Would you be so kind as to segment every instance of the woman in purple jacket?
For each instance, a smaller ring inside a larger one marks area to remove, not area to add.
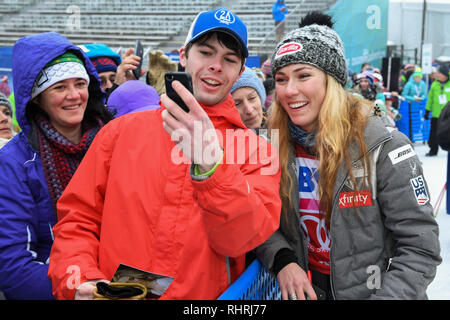
[[[53,241],[52,228],[56,222],[56,203],[79,164],[95,136],[102,126],[113,118],[104,105],[104,92],[101,91],[99,78],[93,65],[80,49],[58,33],[51,32],[24,37],[18,40],[13,49],[13,76],[17,117],[22,131],[0,150],[0,289],[7,299],[53,299],[50,280],[47,275],[49,254]]]

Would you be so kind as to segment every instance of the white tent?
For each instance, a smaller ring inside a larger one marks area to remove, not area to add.
[[[389,6],[388,29],[388,44],[403,45],[405,49],[410,49],[419,48],[419,53],[422,39],[422,20],[424,0],[390,0]],[[432,43],[432,60],[442,56],[450,56],[450,0],[426,0],[426,10],[424,36],[424,43]]]

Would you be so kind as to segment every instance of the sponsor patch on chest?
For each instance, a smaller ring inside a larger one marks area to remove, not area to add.
[[[357,207],[370,206],[373,204],[372,201],[371,194],[369,190],[359,190],[361,191],[348,192],[344,192],[340,193],[339,198],[339,209],[341,209],[353,207]]]
[[[417,155],[411,145],[407,144],[392,151],[388,153],[388,155],[393,165],[394,165],[415,155]]]
[[[429,201],[429,197],[425,184],[425,182],[422,175],[419,176],[415,178],[409,180],[412,186],[414,193],[414,194],[419,205],[424,205]]]

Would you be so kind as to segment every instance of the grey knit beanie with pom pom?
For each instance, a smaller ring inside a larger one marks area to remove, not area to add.
[[[347,66],[345,58],[343,43],[338,34],[333,30],[330,16],[316,12],[307,15],[300,24],[301,27],[287,33],[277,46],[275,52],[272,57],[272,75],[275,75],[276,71],[288,65],[300,63],[312,65],[331,75],[344,87],[347,81]]]

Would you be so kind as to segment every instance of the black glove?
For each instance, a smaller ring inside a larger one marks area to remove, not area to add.
[[[429,115],[430,111],[428,110],[426,110],[424,115],[424,119],[427,120],[429,120]]]
[[[135,296],[143,294],[143,290],[142,290],[131,285],[129,286],[122,286],[118,287],[112,286],[115,284],[108,284],[104,282],[98,282],[96,285],[99,294],[111,299],[125,298],[129,298]]]

